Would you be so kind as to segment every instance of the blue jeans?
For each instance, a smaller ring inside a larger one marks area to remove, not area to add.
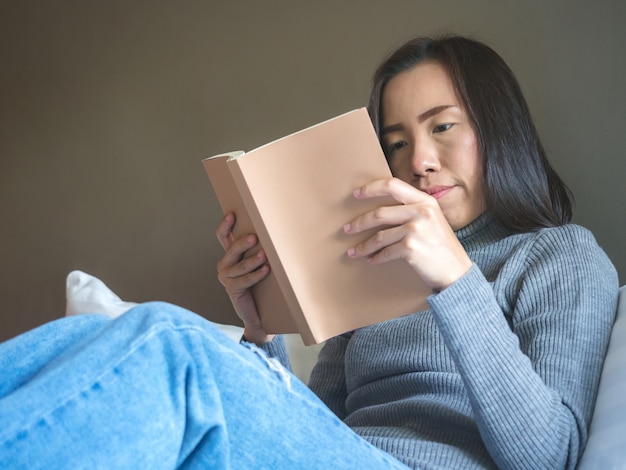
[[[83,315],[56,320],[1,344],[0,351],[0,468],[48,469],[55,468],[145,468],[322,469],[407,469],[392,457],[367,443],[344,424],[299,380],[255,347],[236,344],[204,319],[181,308],[162,303],[150,303],[138,306],[115,320],[99,315]]]

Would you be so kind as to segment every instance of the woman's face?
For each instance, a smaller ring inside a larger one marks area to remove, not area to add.
[[[382,98],[382,112],[381,135],[392,173],[397,177],[435,198],[452,229],[457,230],[471,223],[485,210],[481,164],[475,132],[470,119],[456,93],[452,82],[445,68],[436,62],[424,62],[392,78],[385,87]]]

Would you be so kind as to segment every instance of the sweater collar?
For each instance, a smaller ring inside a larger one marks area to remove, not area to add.
[[[480,243],[480,244],[492,242],[501,239],[510,234],[495,218],[492,214],[485,212],[468,225],[454,232],[455,233],[460,242],[467,248],[468,245],[475,243]]]

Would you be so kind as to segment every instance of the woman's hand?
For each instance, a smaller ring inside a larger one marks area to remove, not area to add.
[[[234,213],[228,213],[221,221],[216,231],[217,237],[225,251],[224,257],[217,263],[218,279],[225,288],[236,313],[244,323],[244,335],[246,340],[257,344],[261,344],[271,341],[274,336],[266,334],[262,327],[260,319],[250,288],[266,277],[270,270],[265,253],[262,249],[255,253],[258,243],[257,235],[249,234],[236,239],[231,231],[236,221]]]
[[[432,289],[442,290],[449,286],[470,270],[472,263],[444,216],[435,198],[396,178],[375,181],[355,190],[354,196],[359,199],[384,196],[390,196],[400,204],[382,207],[364,214],[345,225],[344,231],[350,235],[374,228],[380,229],[374,236],[348,250],[348,255],[353,258],[367,257],[370,263],[382,263],[397,259],[404,259]]]

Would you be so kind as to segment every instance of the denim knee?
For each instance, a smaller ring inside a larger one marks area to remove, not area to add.
[[[182,307],[165,302],[159,301],[154,301],[140,304],[130,309],[118,319],[126,318],[140,325],[145,329],[150,329],[160,325],[167,325],[177,329],[187,327],[198,327],[204,329],[214,329],[220,331],[212,325],[210,321]]]

